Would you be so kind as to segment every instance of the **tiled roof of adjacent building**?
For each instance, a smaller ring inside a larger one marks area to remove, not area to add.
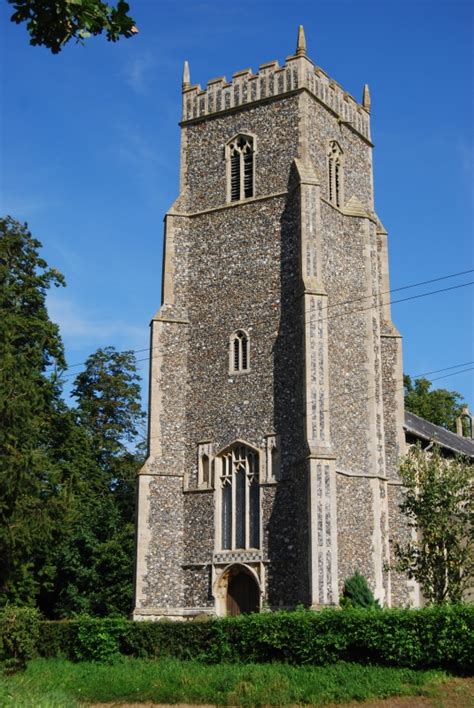
[[[404,428],[408,433],[425,440],[437,443],[442,447],[457,453],[468,457],[474,459],[474,442],[471,438],[462,437],[439,426],[427,421],[411,412],[405,410],[405,423]]]

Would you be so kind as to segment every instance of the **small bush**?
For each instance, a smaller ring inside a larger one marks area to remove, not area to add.
[[[361,607],[369,609],[380,609],[379,602],[374,597],[365,577],[357,571],[353,575],[345,580],[340,604],[344,607]]]
[[[82,661],[94,661],[104,663],[112,663],[120,658],[120,639],[126,631],[127,627],[127,620],[105,620],[96,619],[86,616],[84,616],[78,619],[76,640],[73,645],[73,655],[75,659]]]
[[[0,663],[6,671],[15,671],[24,668],[28,660],[36,657],[40,628],[40,619],[38,611],[33,608],[8,605],[0,610]]]

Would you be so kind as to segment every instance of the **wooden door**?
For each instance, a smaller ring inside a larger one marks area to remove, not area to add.
[[[259,608],[259,592],[257,584],[253,578],[246,573],[239,573],[229,580],[227,592],[227,615],[232,616],[254,612],[258,612]]]

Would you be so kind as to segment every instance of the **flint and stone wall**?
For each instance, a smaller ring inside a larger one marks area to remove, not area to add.
[[[384,603],[405,604],[410,596],[401,578],[391,579],[385,569],[393,526],[404,526],[397,508],[398,486],[387,486],[387,479],[395,481],[402,431],[402,413],[395,383],[401,371],[400,339],[379,296],[389,284],[385,234],[374,212],[368,114],[353,106],[340,108],[358,122],[340,122],[338,91],[316,72],[322,93],[318,96],[309,61],[304,57],[294,62],[290,92],[271,89],[265,68],[265,95],[235,92],[232,106],[217,100],[217,82],[208,87],[203,108],[199,91],[185,92],[185,119],[182,126],[181,194],[167,217],[163,304],[153,322],[150,421],[150,456],[143,470],[139,506],[136,616],[185,616],[217,610],[216,583],[228,560],[246,563],[259,579],[263,603],[275,608],[336,603],[344,578],[359,569]],[[202,490],[198,476],[198,444],[208,444],[214,455],[238,439],[246,442],[265,455],[266,438],[274,434],[279,441],[280,473],[277,481],[261,479],[261,549],[227,553],[216,547],[216,494],[220,493],[219,480]],[[238,203],[228,204],[225,144],[239,132],[255,137],[255,197]],[[339,209],[328,201],[327,156],[329,140],[337,140],[344,154],[343,203]],[[250,371],[229,374],[229,337],[241,328],[250,336]],[[242,74],[234,80],[239,84],[253,79]]]

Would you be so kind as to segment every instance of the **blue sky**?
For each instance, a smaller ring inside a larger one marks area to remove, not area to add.
[[[204,85],[210,79],[277,59],[281,63],[294,51],[298,24],[304,23],[309,56],[360,101],[363,83],[371,85],[376,209],[389,234],[391,286],[395,288],[473,268],[473,2],[426,0],[247,2],[172,2],[168,0],[129,0],[140,34],[112,45],[101,38],[90,38],[84,46],[70,44],[56,57],[43,48],[29,46],[25,28],[9,23],[10,6],[0,0],[0,20],[2,113],[1,120],[0,212],[28,222],[32,233],[44,243],[44,258],[64,273],[68,288],[53,291],[49,299],[50,314],[60,324],[69,364],[81,362],[99,346],[114,345],[120,349],[145,349],[148,344],[148,322],[160,303],[163,214],[177,197],[182,60],[190,61],[192,82]],[[404,371],[413,375],[473,361],[473,285],[393,306],[393,319],[404,337]],[[473,371],[437,380],[434,385],[459,390],[474,408]],[[400,293],[401,297],[474,280],[472,274]],[[138,363],[143,376],[147,376],[147,360]],[[137,353],[138,359],[146,359],[147,351]]]

